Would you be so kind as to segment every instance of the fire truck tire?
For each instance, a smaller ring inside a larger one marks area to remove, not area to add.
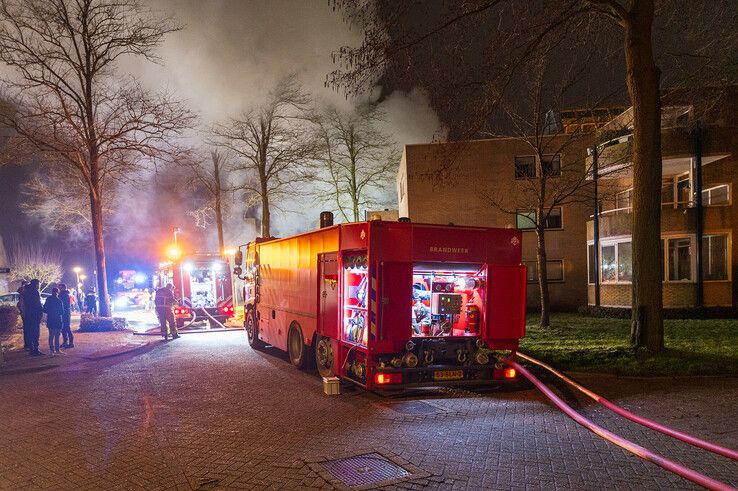
[[[298,323],[293,322],[289,330],[287,343],[288,352],[291,363],[297,368],[302,369],[307,368],[309,357],[309,347],[304,343],[304,339],[301,328]]]
[[[331,341],[329,338],[321,336],[316,336],[314,345],[315,357],[315,365],[320,376],[323,377],[330,377],[335,376],[334,363],[334,356]]]
[[[248,342],[252,349],[261,350],[265,348],[265,343],[259,339],[258,334],[258,329],[256,325],[253,312],[249,311],[245,316],[245,320],[244,329],[246,330]]]

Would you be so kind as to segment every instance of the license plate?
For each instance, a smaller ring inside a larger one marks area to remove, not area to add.
[[[464,378],[464,370],[441,370],[434,372],[434,380],[456,380]]]

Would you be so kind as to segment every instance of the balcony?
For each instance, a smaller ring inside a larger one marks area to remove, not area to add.
[[[696,208],[688,207],[680,204],[676,209],[672,204],[662,204],[661,229],[662,233],[679,232],[693,232],[696,228]],[[603,211],[600,215],[599,226],[600,238],[624,236],[632,235],[632,216],[630,207]],[[711,230],[721,230],[732,228],[732,206],[707,206],[703,208],[704,229],[707,233]],[[587,225],[587,240],[593,240],[594,236],[593,220],[588,220]]]

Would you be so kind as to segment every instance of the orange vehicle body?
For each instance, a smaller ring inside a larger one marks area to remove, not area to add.
[[[482,383],[505,378],[505,370],[494,361],[494,350],[516,350],[520,338],[524,335],[526,271],[521,262],[521,235],[519,230],[428,225],[378,220],[337,225],[282,239],[259,239],[245,246],[243,276],[246,280],[245,328],[253,330],[256,342],[268,344],[292,354],[290,332],[298,332],[304,348],[316,358],[321,374],[335,375],[370,389],[394,386]]]

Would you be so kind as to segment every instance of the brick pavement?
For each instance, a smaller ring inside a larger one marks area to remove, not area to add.
[[[317,376],[294,370],[282,355],[251,351],[241,332],[186,336],[141,354],[75,364],[40,373],[0,377],[0,489],[331,489],[315,468],[316,461],[377,451],[405,460],[425,472],[422,478],[396,485],[391,489],[691,489],[690,484],[605,442],[572,422],[531,390],[502,391],[479,394],[463,391],[443,391],[394,400],[348,389],[339,397],[324,396]],[[735,448],[738,437],[734,406],[738,396],[738,378],[659,381],[595,378],[585,381],[604,394],[647,416],[665,415],[662,421]],[[579,399],[579,409],[609,429],[720,480],[738,485],[738,466],[613,416]],[[425,404],[408,409],[409,400],[422,400]]]

